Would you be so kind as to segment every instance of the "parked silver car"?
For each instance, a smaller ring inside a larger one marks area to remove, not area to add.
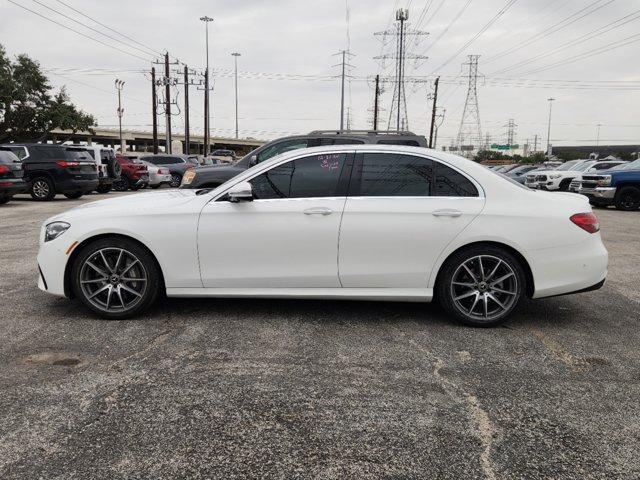
[[[148,186],[153,189],[158,189],[161,185],[165,184],[169,185],[172,179],[171,174],[168,168],[166,167],[154,165],[154,164],[147,161],[141,160],[148,168],[149,178]]]

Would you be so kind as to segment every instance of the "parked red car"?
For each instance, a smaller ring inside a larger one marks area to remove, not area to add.
[[[148,185],[149,179],[148,170],[146,165],[134,156],[117,154],[116,157],[116,161],[121,165],[121,174],[120,179],[114,182],[113,186],[116,191],[125,191],[129,189],[136,190],[143,188]]]

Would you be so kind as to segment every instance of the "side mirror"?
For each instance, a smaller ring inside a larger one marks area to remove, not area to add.
[[[241,182],[228,189],[227,193],[230,202],[234,202],[235,203],[243,201],[253,201],[252,185],[248,182]]]
[[[589,168],[588,171],[588,173],[591,173],[596,172],[596,168]]]
[[[250,158],[249,162],[249,166],[255,166],[258,162],[257,155],[252,155]]]

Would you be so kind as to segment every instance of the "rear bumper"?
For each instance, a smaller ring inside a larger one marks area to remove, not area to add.
[[[72,179],[59,182],[55,185],[57,191],[63,193],[70,192],[87,191],[91,191],[97,188],[99,184],[97,176],[93,179]]]
[[[21,179],[0,179],[0,196],[13,196],[13,195],[25,192],[29,190],[29,184]]]
[[[602,242],[599,234],[593,234],[582,243],[538,250],[529,253],[529,261],[534,278],[535,288],[533,298],[540,298],[586,291],[603,282],[607,275],[608,261],[608,253]]]

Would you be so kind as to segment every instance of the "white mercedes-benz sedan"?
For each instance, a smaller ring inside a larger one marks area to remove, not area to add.
[[[435,297],[450,315],[469,325],[493,326],[507,319],[523,297],[540,298],[592,290],[604,285],[609,257],[599,235],[599,226],[586,197],[570,193],[550,193],[530,190],[469,160],[450,154],[418,147],[345,145],[290,151],[259,164],[214,189],[149,192],[85,204],[48,219],[42,226],[38,262],[40,271],[39,288],[50,293],[77,299],[102,318],[121,319],[141,314],[162,292],[171,297],[286,297],[406,301],[428,302]]]

